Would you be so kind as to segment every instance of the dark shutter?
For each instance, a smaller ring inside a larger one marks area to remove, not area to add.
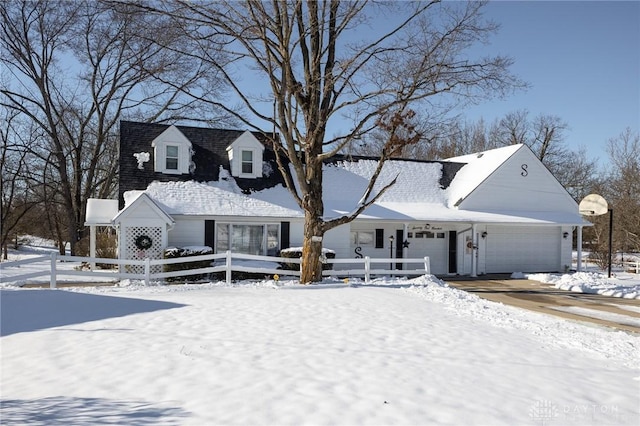
[[[457,273],[457,231],[449,231],[448,258],[448,273]]]
[[[215,221],[213,220],[205,220],[205,236],[204,240],[205,242],[205,246],[207,246],[211,248],[215,251],[215,246],[214,248],[215,240]]]
[[[290,222],[281,222],[280,235],[280,249],[290,248]]]
[[[384,248],[384,230],[382,229],[375,229],[375,248]]]

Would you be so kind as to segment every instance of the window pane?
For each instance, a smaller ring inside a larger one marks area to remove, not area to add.
[[[267,256],[277,256],[279,249],[279,226],[275,224],[267,225]]]
[[[166,169],[175,170],[179,169],[178,168],[178,159],[176,158],[167,158],[166,161]]]
[[[170,146],[166,146],[166,169],[173,170],[177,170],[178,168],[178,147],[176,146],[172,146],[168,145]]]
[[[244,174],[252,174],[253,172],[253,152],[251,151],[242,151],[242,163],[241,167],[243,175]]]
[[[178,147],[176,146],[167,146],[166,149],[166,155],[169,159],[169,157],[177,158],[178,156]]]
[[[358,232],[358,241],[359,245],[364,246],[372,246],[374,241],[374,233],[372,232]]]
[[[249,254],[260,255],[264,254],[263,245],[263,231],[264,227],[261,225],[233,225],[232,228],[231,251],[235,252]]]
[[[221,253],[226,252],[229,248],[229,224],[218,224],[217,227],[216,250],[217,253]]]

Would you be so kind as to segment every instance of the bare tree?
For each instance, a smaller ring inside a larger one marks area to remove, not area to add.
[[[117,182],[117,138],[119,119],[126,118],[154,121],[170,121],[192,115],[198,100],[184,95],[186,87],[198,87],[200,95],[211,96],[212,84],[206,87],[201,84],[202,64],[164,47],[179,44],[188,49],[183,35],[173,29],[168,19],[158,15],[142,14],[137,7],[87,0],[72,2],[22,0],[3,3],[0,12],[0,60],[14,78],[0,87],[2,106],[13,110],[36,125],[43,132],[39,143],[28,146],[28,154],[41,163],[39,173],[42,201],[47,202],[52,226],[57,232],[57,239],[63,251],[65,240],[69,242],[73,254],[76,243],[83,234],[86,202],[89,197],[108,197],[114,193]],[[198,110],[198,117],[210,117],[210,109]]]
[[[640,135],[628,128],[617,137],[608,141],[607,152],[609,156],[609,169],[603,190],[603,194],[615,212],[614,237],[616,248],[624,252],[640,252]]]
[[[3,251],[3,258],[7,260],[8,242],[17,235],[21,221],[35,205],[35,199],[30,191],[27,175],[28,168],[26,150],[21,147],[30,141],[28,130],[19,125],[18,112],[2,108],[3,116],[0,122],[2,126],[0,130],[0,167],[2,171],[0,175],[0,245]]]
[[[519,110],[508,114],[493,124],[489,131],[489,139],[496,142],[498,146],[516,144],[525,144],[532,150],[537,157],[554,175],[576,200],[587,194],[595,182],[597,170],[595,161],[587,159],[585,148],[574,151],[564,145],[565,133],[568,129],[567,123],[557,116],[546,114],[541,114],[530,120],[528,110]]]
[[[503,94],[520,82],[507,71],[512,60],[500,56],[472,59],[466,50],[472,45],[486,40],[498,27],[482,18],[483,2],[447,3],[438,1],[381,3],[362,1],[234,1],[196,2],[176,0],[170,4],[165,3],[152,10],[171,15],[200,46],[200,50],[188,52],[205,60],[216,43],[225,47],[228,62],[209,61],[210,66],[226,79],[250,114],[237,116],[249,126],[261,119],[280,136],[273,144],[287,186],[305,215],[301,283],[320,281],[322,237],[328,230],[351,221],[379,198],[394,181],[375,184],[385,160],[399,154],[405,144],[413,144],[420,135],[412,120],[413,114],[421,108],[428,110],[447,109],[460,100],[495,94]],[[352,212],[339,217],[324,217],[322,163],[353,142],[365,140],[374,132],[381,130],[385,136],[379,147],[379,164],[360,200],[355,200]],[[260,81],[252,88],[246,81]]]

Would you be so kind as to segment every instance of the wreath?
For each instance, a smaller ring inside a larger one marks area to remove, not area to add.
[[[149,249],[152,245],[153,241],[152,240],[149,236],[145,235],[141,235],[136,238],[135,243],[136,247],[139,249],[144,250]]]

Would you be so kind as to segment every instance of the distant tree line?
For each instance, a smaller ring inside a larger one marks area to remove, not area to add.
[[[526,86],[509,73],[510,59],[498,56],[462,62],[459,55],[475,41],[484,39],[497,28],[481,19],[482,2],[460,4],[432,2],[379,4],[327,1],[287,5],[277,2],[190,1],[140,2],[79,0],[74,2],[16,0],[0,4],[0,196],[1,244],[4,250],[21,235],[34,234],[55,240],[62,253],[68,244],[74,254],[85,236],[85,208],[88,198],[111,198],[117,193],[119,120],[173,123],[194,122],[212,126],[255,126],[256,120],[269,123],[283,138],[278,153],[295,166],[299,182],[316,182],[304,174],[316,173],[324,158],[333,152],[436,160],[518,143],[527,144],[577,201],[593,191],[606,197],[616,214],[614,230],[617,251],[640,252],[640,150],[637,133],[627,130],[608,141],[608,158],[603,167],[587,157],[585,149],[574,150],[564,144],[568,125],[554,114],[531,117],[528,111],[515,111],[489,124],[482,120],[472,123],[450,116],[463,108],[465,100],[488,97],[487,93],[508,94],[511,89]],[[393,16],[397,11],[407,18],[369,42],[345,43],[340,37],[377,14]],[[273,95],[265,99],[248,93],[237,82],[247,77],[243,61],[252,61],[252,70],[262,72]],[[608,234],[605,218],[594,218],[595,227],[585,230],[585,241],[597,250]],[[338,135],[326,134],[331,117],[340,115],[353,118],[353,129]],[[323,206],[311,195],[320,189],[313,187],[305,194],[292,194],[311,212]],[[317,233],[337,223],[314,223]],[[270,104],[269,114],[256,105]],[[446,32],[433,25],[443,22]],[[241,108],[229,99],[240,99]]]

